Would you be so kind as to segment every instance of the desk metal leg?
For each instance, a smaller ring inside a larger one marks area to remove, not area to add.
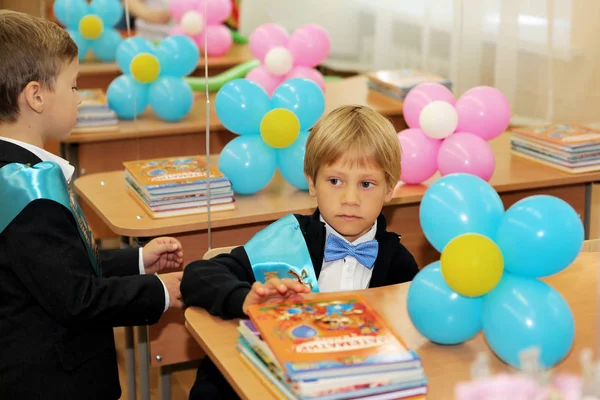
[[[160,369],[160,384],[161,400],[171,400],[171,370],[170,366],[161,366]]]
[[[592,183],[587,183],[585,186],[584,212],[583,222],[584,224],[584,236],[585,240],[588,240],[590,236],[591,214],[592,202]]]
[[[78,149],[78,143],[68,143],[60,142],[59,148],[60,156],[68,161],[75,168],[72,180],[73,182],[81,173],[79,168]]]
[[[134,331],[133,327],[125,327],[125,357],[127,380],[127,395],[128,400],[136,400],[136,376],[134,340]]]
[[[140,387],[141,400],[150,400],[150,392],[149,373],[150,365],[149,358],[148,337],[147,326],[138,326],[138,357],[139,365]]]

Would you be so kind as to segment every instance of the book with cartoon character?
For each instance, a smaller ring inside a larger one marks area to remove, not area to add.
[[[249,316],[289,379],[294,380],[303,380],[381,372],[402,371],[421,368],[421,362],[419,358],[389,326],[368,302],[359,294],[346,295],[332,294],[324,294],[313,299],[265,305],[252,305],[249,310]]]

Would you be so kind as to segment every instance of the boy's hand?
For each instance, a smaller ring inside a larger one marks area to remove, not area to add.
[[[168,270],[172,270],[181,269],[183,266],[183,253],[181,244],[177,239],[170,237],[160,237],[152,240],[145,246],[143,247],[142,254],[146,274],[152,274]]]
[[[164,274],[159,275],[159,279],[163,282],[169,294],[169,308],[174,308],[183,309],[183,303],[181,297],[180,287],[183,271],[178,271],[180,272],[175,272]]]
[[[168,23],[171,19],[171,14],[166,10],[162,10],[148,9],[140,18],[146,21],[157,24],[164,24]]]
[[[287,300],[298,300],[302,298],[302,294],[308,293],[312,290],[295,280],[286,278],[284,279],[272,278],[263,284],[259,282],[254,283],[243,304],[243,311],[247,316],[249,305],[256,304],[280,302]]]

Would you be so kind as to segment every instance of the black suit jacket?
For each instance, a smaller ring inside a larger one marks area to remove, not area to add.
[[[206,309],[212,314],[225,319],[245,317],[242,307],[245,298],[255,280],[249,259],[243,245],[232,250],[231,254],[222,254],[210,260],[200,260],[192,262],[185,268],[181,285],[182,298],[186,306],[198,306]],[[385,217],[380,213],[377,222],[377,229],[375,237],[379,244],[379,251],[375,262],[369,287],[377,287],[411,281],[418,272],[418,268],[413,256],[400,242],[399,234],[387,231]],[[319,276],[324,256],[326,232],[325,225],[320,220],[319,210],[310,216],[296,215],[310,255],[317,277]]]
[[[28,205],[0,235],[0,399],[42,399],[46,400],[87,399],[117,399],[121,395],[112,327],[120,326],[153,324],[158,321],[164,309],[164,289],[159,279],[153,275],[139,275],[138,249],[100,251],[100,262],[104,277],[97,277],[93,270],[72,213],[63,206],[50,200],[35,200]],[[14,144],[0,140],[0,168],[9,163],[16,162],[33,165],[41,161],[36,155]]]

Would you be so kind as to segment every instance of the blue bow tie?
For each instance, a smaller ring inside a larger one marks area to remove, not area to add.
[[[333,234],[329,234],[325,247],[324,260],[327,262],[345,258],[347,256],[352,256],[361,264],[367,268],[371,269],[376,259],[378,252],[378,243],[376,240],[372,240],[355,245],[348,243],[341,238]]]

